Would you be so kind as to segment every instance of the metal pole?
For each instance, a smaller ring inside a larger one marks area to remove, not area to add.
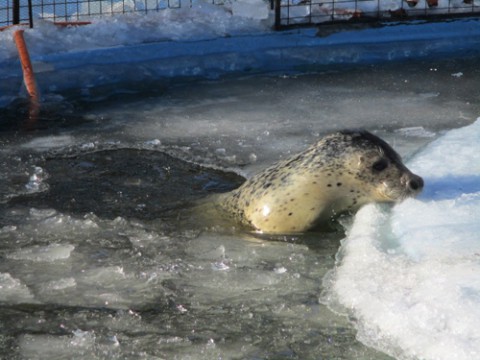
[[[20,23],[20,0],[13,0],[12,12],[13,12],[12,16],[13,20],[13,24],[16,25]]]
[[[279,30],[281,26],[281,0],[274,0],[275,8],[275,30]]]
[[[33,15],[32,4],[32,0],[28,0],[28,6],[29,22],[29,27],[32,28],[33,28]]]

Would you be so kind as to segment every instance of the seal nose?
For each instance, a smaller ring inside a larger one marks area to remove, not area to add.
[[[418,192],[422,190],[424,186],[424,182],[422,178],[420,176],[414,175],[412,173],[412,177],[408,180],[407,185],[410,190],[416,192]]]

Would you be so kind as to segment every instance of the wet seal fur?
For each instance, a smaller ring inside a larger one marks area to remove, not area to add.
[[[221,209],[231,214],[235,220],[264,233],[296,233],[306,231],[330,220],[342,212],[355,211],[364,204],[374,202],[396,202],[418,194],[423,188],[423,180],[406,168],[398,154],[383,140],[367,131],[361,130],[346,130],[326,136],[301,153],[279,162],[255,175],[237,189],[220,196],[218,203]]]

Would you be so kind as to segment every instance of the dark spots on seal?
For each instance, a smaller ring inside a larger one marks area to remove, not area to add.
[[[286,184],[288,181],[289,175],[285,175],[281,177],[280,180],[282,184]]]
[[[250,217],[265,220],[262,198],[267,202],[271,212],[268,226],[264,223],[265,228],[258,226],[261,231],[304,231],[317,221],[302,216],[308,213],[312,217],[321,217],[325,201],[330,201],[332,196],[342,197],[338,210],[352,209],[365,202],[374,201],[375,197],[370,189],[382,182],[397,182],[398,172],[381,171],[385,161],[377,161],[385,158],[390,165],[398,164],[401,171],[401,159],[386,143],[367,132],[357,130],[335,133],[322,139],[300,154],[281,161],[246,181],[244,185],[222,204],[229,212],[233,212],[243,222],[251,220]],[[290,218],[290,223],[283,221]],[[312,198],[310,194],[319,195]],[[326,186],[330,189],[320,189]],[[382,175],[379,180],[379,171]],[[295,222],[293,228],[291,222]]]

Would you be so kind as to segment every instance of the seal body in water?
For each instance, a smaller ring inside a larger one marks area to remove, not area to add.
[[[423,187],[423,180],[406,168],[398,154],[383,140],[369,132],[361,131],[344,131],[328,135],[304,151],[280,162],[260,172],[248,180],[237,189],[219,196],[218,203],[223,210],[231,214],[238,221],[266,233],[293,233],[306,231],[331,219],[342,212],[354,211],[364,204],[374,202],[396,202],[419,193]]]

